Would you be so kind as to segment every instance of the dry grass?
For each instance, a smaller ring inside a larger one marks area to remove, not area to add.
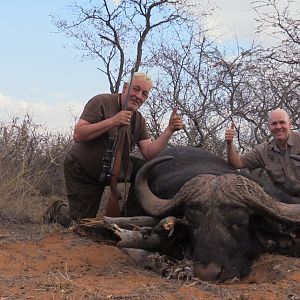
[[[0,124],[0,194],[1,192],[0,205],[1,213],[12,214],[16,215],[24,219],[34,220],[40,219],[41,210],[43,210],[48,199],[55,197],[65,197],[65,191],[62,166],[65,155],[71,143],[71,135],[56,134],[48,132],[39,125],[33,123],[32,119],[29,115],[25,115],[22,119],[15,117],[9,122]]]
[[[48,132],[40,125],[35,124],[30,115],[25,115],[23,118],[13,117],[9,123],[0,123],[0,166],[1,170],[0,175],[0,218],[5,220],[12,219],[19,223],[30,222],[41,222],[43,213],[44,213],[49,203],[56,199],[66,200],[66,194],[63,171],[63,162],[66,154],[70,147],[72,142],[72,135]],[[99,216],[103,212],[110,192],[107,186],[99,210]],[[125,191],[122,183],[119,188],[122,193]]]

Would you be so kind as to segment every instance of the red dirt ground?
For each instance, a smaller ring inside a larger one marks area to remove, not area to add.
[[[264,255],[255,263],[249,276],[240,281],[236,281],[219,284],[194,280],[189,282],[173,279],[168,280],[152,272],[137,267],[131,259],[121,250],[115,247],[97,244],[87,238],[81,237],[69,230],[64,230],[59,227],[46,227],[42,235],[36,233],[41,231],[41,224],[32,224],[14,225],[0,227],[0,299],[126,299],[162,299],[171,300],[178,299],[189,300],[204,299],[208,300],[217,299],[223,299],[256,300],[260,299],[277,300],[295,300],[300,299],[300,258],[298,259],[275,255]]]

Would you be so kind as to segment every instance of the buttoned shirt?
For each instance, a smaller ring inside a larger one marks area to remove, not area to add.
[[[73,144],[69,153],[72,157],[76,159],[77,163],[81,165],[89,176],[97,180],[99,179],[103,164],[103,158],[107,150],[109,136],[114,136],[118,133],[115,127],[113,129],[90,141],[85,141]],[[85,106],[80,118],[92,124],[110,118],[116,114],[121,110],[118,94],[101,94],[91,98]],[[130,120],[134,121],[134,126],[132,126],[131,147],[135,146],[138,141],[150,139],[146,126],[145,120],[139,111],[136,111]]]
[[[263,168],[267,172],[274,184],[285,192],[292,196],[300,196],[300,162],[289,157],[289,155],[300,155],[300,134],[292,131],[288,137],[286,150],[281,151],[274,139],[268,142],[264,142],[258,145],[251,151],[241,156],[242,161],[245,167],[251,170],[258,168]]]

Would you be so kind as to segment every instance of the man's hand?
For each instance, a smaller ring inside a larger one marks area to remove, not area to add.
[[[235,126],[236,128],[234,121],[233,123],[232,121],[231,126],[230,128],[226,130],[225,135],[225,139],[227,143],[227,144],[231,144],[233,141],[233,140],[235,133]]]
[[[112,117],[112,118],[114,122],[115,126],[129,125],[131,120],[132,112],[127,110],[122,110]]]
[[[169,122],[169,126],[173,133],[174,132],[180,130],[184,128],[184,124],[182,119],[180,115],[177,114],[177,108],[174,108],[170,117]]]

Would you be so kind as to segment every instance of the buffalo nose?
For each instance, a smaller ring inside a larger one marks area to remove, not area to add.
[[[218,277],[222,271],[222,267],[221,267],[217,264],[213,262],[212,262],[208,264],[196,263],[194,263],[194,273],[199,279],[207,281],[216,281]]]

